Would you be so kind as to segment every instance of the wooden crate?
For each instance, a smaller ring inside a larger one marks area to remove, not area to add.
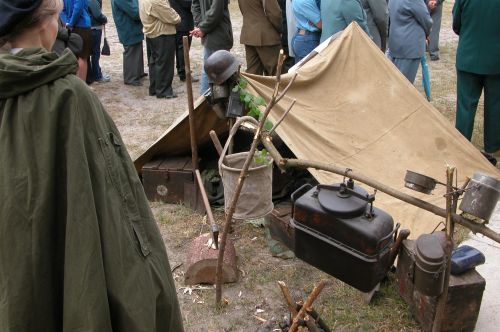
[[[294,238],[295,240],[294,230],[290,224],[292,210],[292,206],[291,202],[283,202],[275,205],[275,207],[270,214],[266,217],[268,226],[271,236],[273,239],[281,242],[292,251],[294,250]]]
[[[473,331],[477,320],[482,300],[482,296],[485,286],[485,280],[474,268],[461,275],[457,276],[451,275],[450,279],[447,302],[443,319],[441,331]],[[417,321],[421,326],[423,331],[431,331],[436,313],[437,301],[437,297],[426,296],[415,290],[412,278],[414,267],[414,261],[413,257],[415,242],[412,240],[405,240],[402,245],[399,255],[396,275],[400,294],[409,306],[410,310]]]
[[[161,201],[167,203],[183,203],[192,208],[198,211],[205,211],[194,176],[191,157],[174,157],[172,158],[163,158],[155,159],[143,166],[142,171],[142,179],[144,188],[147,198],[151,201]]]

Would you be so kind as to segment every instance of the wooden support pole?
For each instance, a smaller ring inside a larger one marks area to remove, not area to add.
[[[188,37],[184,35],[183,40],[183,49],[185,65],[186,79],[186,87],[188,100],[189,120],[190,135],[192,158],[193,170],[198,168],[198,153],[197,149],[196,136],[194,114],[194,105],[192,87],[192,78],[190,66],[189,49],[189,44]]]

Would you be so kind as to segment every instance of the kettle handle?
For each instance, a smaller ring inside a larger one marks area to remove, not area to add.
[[[292,209],[292,213],[291,217],[293,220],[294,214],[294,209],[295,201],[302,196],[302,195],[313,187],[311,184],[307,183],[306,183],[294,191],[291,195]]]

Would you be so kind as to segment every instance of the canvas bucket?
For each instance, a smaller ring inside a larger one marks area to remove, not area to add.
[[[263,217],[271,212],[274,207],[272,200],[272,174],[273,160],[271,159],[262,164],[257,164],[253,159],[250,166],[237,202],[233,218],[238,220],[255,219]],[[258,125],[258,121],[251,117],[246,116],[238,119],[231,130],[219,160],[219,172],[221,176],[224,187],[225,213],[229,212],[230,205],[233,199],[240,174],[249,152],[243,152],[232,154],[226,156],[228,148],[233,137],[242,123],[246,121]]]

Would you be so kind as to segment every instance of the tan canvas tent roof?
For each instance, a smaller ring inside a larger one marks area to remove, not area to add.
[[[271,113],[271,120],[275,122],[295,98],[296,104],[277,130],[278,134],[298,158],[330,163],[351,168],[396,189],[403,191],[444,208],[444,187],[437,188],[432,195],[419,194],[405,188],[403,181],[407,169],[433,177],[445,183],[445,165],[457,166],[460,184],[477,170],[498,178],[500,172],[488,162],[472,144],[468,141],[417,91],[356,24],[351,24],[338,38],[297,70],[297,79],[287,94]],[[396,221],[411,229],[413,237],[424,232],[431,232],[441,220],[441,218],[379,192],[376,198],[375,205],[391,214]],[[182,153],[189,154],[189,130],[186,113],[175,122],[159,140],[134,162],[138,170],[153,157],[159,155],[167,156]],[[195,112],[197,131],[201,141],[209,140],[208,131],[213,128],[220,133],[227,130],[225,123],[217,118],[203,99],[198,99]],[[250,82],[249,90],[269,100],[273,90],[275,78],[243,74]],[[309,170],[320,183],[331,183],[340,179],[337,175],[315,170]],[[282,75],[283,87],[292,78],[291,74]]]

